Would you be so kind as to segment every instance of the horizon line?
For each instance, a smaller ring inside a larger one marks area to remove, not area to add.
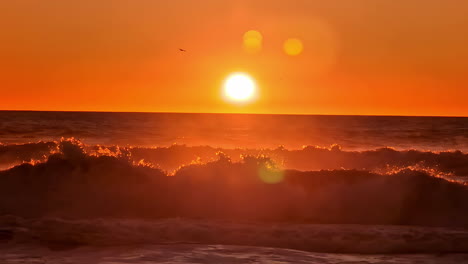
[[[150,114],[204,114],[227,115],[268,115],[291,116],[350,116],[373,117],[430,117],[463,118],[468,118],[468,116],[446,115],[406,115],[398,114],[394,115],[388,114],[324,114],[302,113],[247,113],[225,112],[186,112],[164,111],[111,111],[89,110],[29,110],[25,109],[17,110],[12,110],[0,109],[0,112],[53,112],[76,113],[122,113],[127,114],[131,113]]]

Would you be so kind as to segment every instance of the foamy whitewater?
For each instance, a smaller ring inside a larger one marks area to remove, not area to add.
[[[0,112],[0,263],[273,263],[468,263],[468,118],[331,116],[113,113],[35,112]]]

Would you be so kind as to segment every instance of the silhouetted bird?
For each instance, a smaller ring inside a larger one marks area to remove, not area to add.
[[[179,51],[184,52],[188,51],[187,50],[180,48],[179,47]]]

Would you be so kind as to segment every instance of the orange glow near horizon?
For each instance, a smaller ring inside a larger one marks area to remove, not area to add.
[[[280,0],[206,0],[203,4],[194,0],[154,1],[146,0],[129,2],[123,0],[75,1],[31,1],[1,1],[0,6],[0,109],[9,110],[184,112],[294,114],[428,115],[468,116],[468,18],[468,2],[433,0],[332,1],[317,1],[299,0],[292,5]],[[234,104],[220,97],[220,85],[231,72],[244,72],[254,77],[261,88],[261,95],[246,104]]]

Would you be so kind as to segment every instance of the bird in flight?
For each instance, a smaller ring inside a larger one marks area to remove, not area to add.
[[[183,52],[187,52],[187,50],[180,48],[179,47],[179,51]]]

